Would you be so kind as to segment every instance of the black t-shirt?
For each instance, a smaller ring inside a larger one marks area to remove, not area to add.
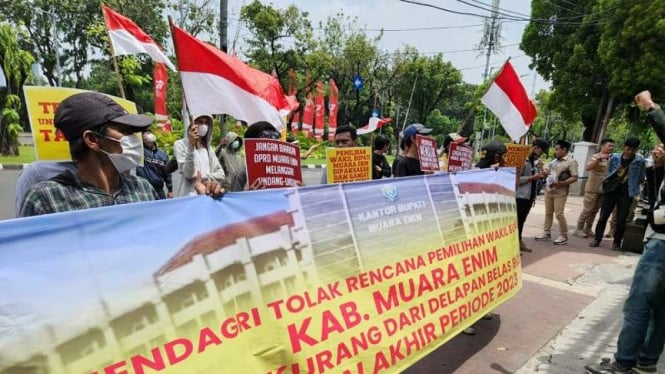
[[[379,154],[372,152],[372,179],[380,179],[383,177],[387,178],[391,176],[391,168],[384,154],[379,155]],[[381,171],[377,171],[376,168],[377,166],[380,167]]]
[[[397,177],[401,177],[419,175],[424,175],[424,173],[421,169],[419,160],[412,158],[408,157],[404,157],[399,163],[397,167]]]

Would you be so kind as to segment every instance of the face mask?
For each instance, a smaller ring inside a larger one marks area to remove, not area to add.
[[[105,137],[119,143],[122,148],[122,153],[118,154],[114,154],[101,150],[102,152],[106,154],[118,172],[123,173],[138,166],[143,154],[143,149],[142,142],[134,135],[125,135],[119,140],[109,137]]]
[[[240,147],[240,142],[237,140],[236,140],[231,143],[231,148],[234,150],[238,150]]]
[[[206,125],[199,125],[197,131],[199,136],[203,137],[206,136],[206,135],[208,131],[208,126]]]

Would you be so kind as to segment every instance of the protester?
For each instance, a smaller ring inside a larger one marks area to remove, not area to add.
[[[335,147],[340,148],[354,147],[358,145],[357,140],[357,132],[355,128],[351,125],[343,125],[338,127],[335,133],[334,139]],[[327,173],[325,169],[321,175],[320,182],[322,184],[327,184]]]
[[[157,147],[155,134],[149,131],[145,131],[142,135],[144,152],[144,165],[136,168],[136,172],[137,176],[144,178],[152,185],[161,199],[173,197],[171,177],[170,173],[166,173],[166,165],[168,162],[168,157],[165,152]],[[168,192],[166,195],[163,188],[166,186]]]
[[[583,205],[583,210],[578,219],[576,231],[573,235],[583,238],[595,236],[591,228],[595,219],[596,215],[600,209],[602,200],[602,184],[607,175],[608,165],[608,161],[614,149],[614,140],[607,138],[600,141],[600,152],[593,155],[586,165],[586,170],[590,173],[585,187]]]
[[[595,248],[600,245],[607,222],[615,206],[617,207],[617,221],[616,228],[613,234],[613,250],[620,250],[626,225],[626,221],[632,202],[640,193],[640,186],[645,177],[645,158],[636,153],[641,140],[634,138],[628,138],[624,143],[621,153],[614,153],[609,161],[607,177],[603,183],[603,195],[599,219],[596,225],[594,240],[588,245]]]
[[[491,141],[481,149],[481,158],[476,165],[477,168],[482,169],[491,167],[496,168],[504,165],[504,159],[503,157],[507,151],[506,146],[501,142],[497,140]]]
[[[404,159],[404,155],[406,150],[406,145],[404,140],[403,138],[400,142],[399,147],[399,151],[394,160],[393,161],[391,168],[392,177],[397,177],[397,168],[400,162]]]
[[[422,124],[415,123],[408,126],[403,133],[403,137],[405,149],[404,154],[404,158],[400,160],[397,166],[397,177],[404,177],[408,176],[421,175],[425,174],[421,169],[417,143],[416,139],[416,135],[426,135],[431,133],[433,129],[427,128]]]
[[[30,187],[20,212],[21,217],[153,200],[158,198],[157,193],[145,179],[131,175],[129,171],[138,165],[143,153],[141,140],[134,133],[148,127],[153,121],[151,117],[127,113],[123,108],[106,95],[93,92],[87,92],[73,95],[62,101],[55,112],[54,123],[56,128],[62,132],[69,143],[71,157],[77,167],[75,172],[68,170],[46,181],[38,183]],[[203,190],[214,195],[221,195],[220,185],[209,183],[203,186]]]
[[[390,146],[390,141],[386,136],[379,135],[374,142],[374,150],[372,156],[372,163],[373,167],[372,174],[372,179],[390,178],[391,174],[391,167],[386,158],[385,154],[389,152]]]
[[[657,365],[665,344],[665,234],[657,233],[648,225],[645,236],[647,241],[635,271],[631,288],[623,309],[624,321],[618,338],[617,349],[612,363],[610,359],[605,359],[599,364],[587,365],[584,369],[593,374],[648,372],[657,373]],[[636,104],[643,110],[648,110],[647,119],[658,136],[661,142],[665,143],[665,115],[658,105],[654,103],[648,91],[643,91],[635,97]],[[658,170],[655,185],[660,187],[665,163],[665,149],[662,144],[654,150],[654,168]],[[657,201],[661,201],[664,192],[661,188]]]
[[[522,236],[524,224],[531,209],[535,202],[537,195],[537,181],[547,177],[544,173],[536,171],[536,161],[540,158],[542,154],[547,153],[549,146],[548,142],[542,139],[536,139],[533,143],[529,156],[525,161],[524,165],[521,169],[518,181],[518,187],[516,193],[516,204],[518,224],[518,231],[520,247],[520,251],[529,252],[533,251],[522,241]]]
[[[543,233],[534,238],[538,241],[546,241],[551,240],[551,229],[553,221],[553,216],[556,216],[560,230],[560,235],[552,242],[556,245],[566,245],[568,240],[568,229],[564,211],[570,185],[576,182],[578,178],[578,165],[576,161],[568,158],[568,154],[571,144],[564,140],[559,140],[554,147],[554,153],[555,159],[551,161],[546,170],[547,175],[546,182],[546,186],[544,199],[545,203],[545,220],[543,229]]]
[[[195,182],[199,179],[204,182],[211,181],[215,181],[221,184],[224,183],[225,174],[211,145],[213,117],[209,115],[199,115],[192,120],[183,138],[176,141],[174,145],[174,153],[178,166],[178,171],[174,173],[173,190],[175,197],[180,197],[194,195],[197,193],[194,187]]]
[[[240,153],[243,146],[243,138],[233,131],[229,131],[222,139],[223,141],[219,144],[225,144],[225,146],[219,149],[217,153],[219,161],[227,177],[231,175],[237,174],[240,170],[244,170],[245,166],[244,158]]]
[[[40,182],[48,180],[64,172],[69,171],[76,174],[76,165],[72,162],[61,162],[39,161],[35,161],[22,169],[18,176],[16,184],[15,203],[15,216],[20,217],[21,206],[23,206],[26,195],[30,187]]]

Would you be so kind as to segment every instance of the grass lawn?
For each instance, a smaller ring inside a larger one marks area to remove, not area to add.
[[[35,151],[33,146],[19,146],[19,156],[10,156],[0,155],[0,164],[6,165],[15,164],[27,164],[35,161]]]

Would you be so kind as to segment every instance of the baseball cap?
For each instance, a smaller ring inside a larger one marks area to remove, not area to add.
[[[103,94],[95,92],[85,92],[72,95],[61,102],[56,110],[54,120],[55,127],[62,132],[67,140],[77,139],[85,130],[94,128],[110,122],[129,126],[141,129],[148,127],[153,123],[153,119],[148,116],[128,113],[127,111],[111,98]]]
[[[433,129],[429,128],[426,128],[423,124],[417,123],[412,123],[414,124],[410,124],[404,131],[403,134],[403,138],[407,139],[417,134],[425,135],[431,133]]]

